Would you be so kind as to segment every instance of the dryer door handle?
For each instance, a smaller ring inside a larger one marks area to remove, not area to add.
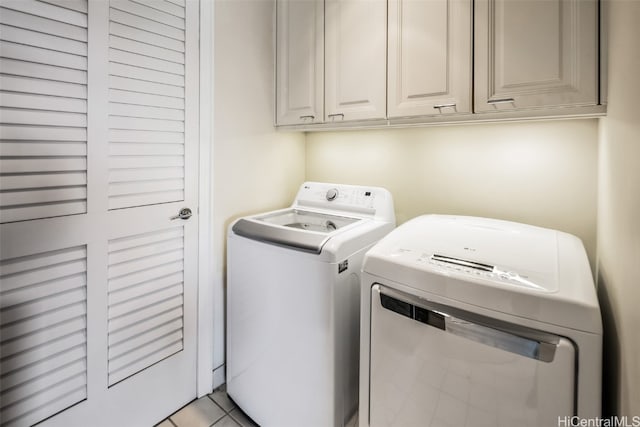
[[[449,316],[445,316],[445,330],[455,335],[503,350],[530,358],[539,360],[545,362],[552,362],[554,358],[558,343],[553,343],[534,339],[488,327]]]
[[[553,362],[561,338],[553,334],[540,332],[526,327],[506,322],[431,301],[388,288],[376,284],[372,288],[380,293],[380,303],[382,307],[393,312],[421,323],[455,335],[506,351],[544,362]]]

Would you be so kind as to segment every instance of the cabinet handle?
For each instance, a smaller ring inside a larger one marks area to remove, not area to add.
[[[515,99],[513,98],[500,98],[502,99],[498,99],[488,100],[487,103],[492,105],[499,104],[507,103],[511,103],[515,104]]]
[[[438,109],[440,113],[441,111],[442,113],[441,109],[444,108],[453,108],[457,113],[456,107],[456,103],[451,103],[447,104],[438,104],[433,106],[434,109]]]
[[[310,119],[313,120],[315,119],[315,116],[313,115],[305,115],[298,117],[302,120]]]
[[[344,119],[344,114],[342,113],[337,113],[335,114],[330,114],[326,117],[331,118],[333,118],[339,116],[342,118],[340,119]]]

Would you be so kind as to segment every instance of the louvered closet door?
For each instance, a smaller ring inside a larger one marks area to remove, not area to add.
[[[196,397],[196,331],[198,79],[198,1],[179,0],[0,0],[0,408],[0,427],[13,426],[151,426]],[[193,210],[190,220],[170,219],[186,206]]]

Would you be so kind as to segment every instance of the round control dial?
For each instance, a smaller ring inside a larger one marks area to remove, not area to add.
[[[334,188],[330,189],[329,189],[326,194],[326,198],[328,201],[332,201],[336,199],[338,195],[339,194],[338,189]]]

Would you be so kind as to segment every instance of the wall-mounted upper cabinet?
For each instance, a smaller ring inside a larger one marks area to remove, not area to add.
[[[292,125],[318,123],[324,122],[324,2],[320,0],[277,0],[276,70],[277,82],[276,121],[277,125]]]
[[[386,115],[386,48],[387,0],[325,0],[325,121],[332,122],[377,119],[384,119]]]
[[[590,106],[598,104],[598,15],[597,0],[524,0],[520,1],[498,0],[475,0],[475,113],[563,107]]]
[[[448,115],[459,113],[471,113],[472,49],[472,0],[388,0],[388,118],[417,116]]]
[[[606,51],[600,47],[599,0],[277,0],[277,125],[297,125],[304,129],[358,126],[375,126],[481,120],[519,119],[552,116],[579,116],[601,114],[607,110],[601,103],[601,58],[606,58]]]

